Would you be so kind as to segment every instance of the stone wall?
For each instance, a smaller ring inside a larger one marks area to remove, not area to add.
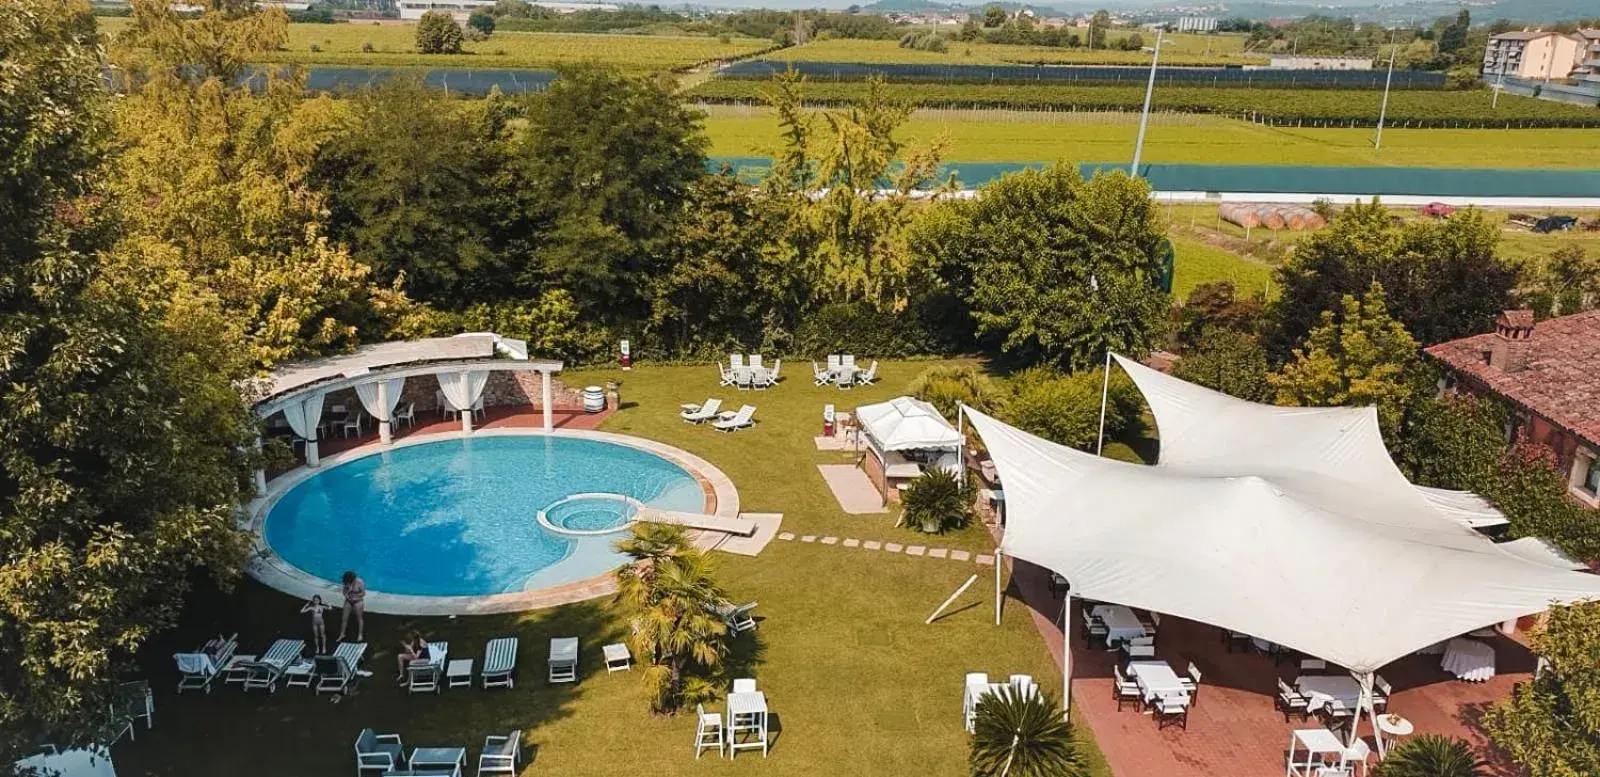
[[[482,396],[485,407],[526,405],[540,410],[542,405],[541,375],[536,371],[491,371]],[[437,376],[426,375],[408,378],[402,392],[401,404],[413,403],[418,414],[435,413],[441,409],[442,399]],[[558,409],[581,409],[581,388],[569,388],[557,377],[552,377],[553,408]]]

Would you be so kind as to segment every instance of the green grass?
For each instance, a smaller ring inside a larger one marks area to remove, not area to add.
[[[204,592],[179,629],[145,651],[147,673],[158,691],[156,728],[116,747],[119,774],[173,777],[241,773],[328,777],[350,774],[353,739],[365,725],[402,734],[407,745],[469,745],[474,758],[485,734],[520,729],[534,762],[523,773],[595,777],[640,773],[667,776],[708,774],[814,776],[907,774],[958,777],[968,774],[958,700],[963,672],[1032,673],[1047,689],[1059,687],[1060,674],[1037,636],[1027,607],[1010,603],[1002,627],[994,627],[986,585],[976,584],[945,618],[928,627],[921,621],[971,573],[987,581],[988,568],[958,562],[792,542],[775,542],[757,559],[716,554],[720,577],[735,598],[759,600],[760,628],[738,639],[731,672],[756,678],[768,696],[779,732],[768,760],[747,754],[732,762],[692,758],[693,717],[655,718],[647,713],[638,675],[599,671],[599,645],[621,638],[623,626],[604,600],[515,615],[452,618],[371,618],[369,666],[378,674],[339,705],[298,688],[246,696],[232,686],[204,695],[171,696],[171,651],[190,648],[209,632],[239,630],[246,650],[259,651],[273,638],[307,631],[296,601],[250,582],[231,594]],[[712,367],[644,367],[631,372],[587,371],[567,377],[575,385],[621,378],[624,408],[605,423],[606,430],[648,435],[703,455],[732,477],[747,509],[785,512],[785,530],[907,541],[916,535],[892,527],[893,516],[847,516],[832,501],[814,467],[841,457],[816,452],[811,442],[825,401],[847,407],[895,395],[925,363],[886,363],[882,385],[849,393],[812,387],[797,363],[782,388],[745,396],[717,386]],[[520,680],[515,691],[453,690],[436,697],[404,697],[391,683],[396,638],[412,626],[451,643],[452,656],[480,659],[486,639],[508,633],[521,637]],[[754,429],[727,436],[677,420],[676,405],[710,395],[757,404],[761,423]],[[553,688],[542,681],[547,639],[557,635],[583,635],[580,683]],[[992,544],[974,530],[931,544],[980,549]],[[1094,777],[1111,777],[1098,751],[1090,753]]]
[[[1186,299],[1189,293],[1199,284],[1223,281],[1231,281],[1241,296],[1248,296],[1260,291],[1271,295],[1273,287],[1273,271],[1270,266],[1190,238],[1174,237],[1173,241],[1176,252],[1175,274],[1173,288],[1173,299],[1180,301]]]
[[[415,24],[382,23],[290,24],[287,44],[265,61],[361,67],[545,68],[583,61],[601,61],[636,71],[655,71],[687,67],[708,60],[748,54],[770,46],[770,41],[750,38],[732,38],[726,44],[711,36],[693,36],[498,32],[484,42],[465,43],[465,53],[457,55],[425,55],[414,52]],[[131,21],[125,18],[100,18],[100,28],[114,35]],[[364,52],[362,47],[370,42],[373,52]],[[314,44],[322,51],[310,50]]]
[[[1090,64],[1149,64],[1149,52],[995,44],[980,42],[951,42],[946,52],[932,52],[900,48],[897,41],[832,38],[772,52],[761,58],[779,61],[809,61],[878,64],[908,63],[997,65],[1023,63]],[[1265,56],[1243,54],[1243,36],[1206,36],[1180,34],[1167,36],[1163,48],[1163,63],[1175,65],[1215,65],[1265,62]],[[1147,46],[1154,42],[1154,33],[1140,33]],[[1113,32],[1110,38],[1114,40],[1129,34]]]
[[[1383,151],[1372,151],[1369,129],[1272,128],[1220,117],[1188,114],[1159,114],[1152,118],[1143,155],[1146,161],[1230,164],[1297,164],[1351,166],[1389,165],[1447,167],[1600,168],[1600,144],[1594,143],[1595,129],[1494,130],[1390,129],[1385,131]],[[1130,159],[1137,131],[1137,114],[944,110],[918,110],[902,129],[899,137],[914,144],[942,137],[947,143],[945,159],[966,162],[1094,162]],[[772,156],[782,140],[772,111],[763,107],[707,106],[706,128],[715,156]]]

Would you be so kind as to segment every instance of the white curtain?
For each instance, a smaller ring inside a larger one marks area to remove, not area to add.
[[[319,392],[311,395],[297,403],[286,405],[282,410],[292,431],[301,438],[308,440],[316,440],[323,409],[325,395]]]
[[[355,389],[360,402],[367,413],[380,422],[391,420],[393,412],[400,400],[405,378],[400,378],[383,382],[387,403],[385,407],[379,404],[379,384],[375,382],[355,385]]]
[[[448,404],[454,409],[460,411],[469,411],[482,395],[489,374],[488,371],[470,371],[453,375],[440,374],[438,377],[441,390]]]

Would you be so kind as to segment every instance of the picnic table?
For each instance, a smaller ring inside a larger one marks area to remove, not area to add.
[[[1189,694],[1170,665],[1161,661],[1135,661],[1128,664],[1128,673],[1133,677],[1143,693],[1146,702],[1153,702],[1161,698],[1181,697],[1187,703]]]

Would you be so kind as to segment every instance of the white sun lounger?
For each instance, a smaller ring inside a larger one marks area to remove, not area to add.
[[[564,638],[551,638],[550,643],[549,670],[549,683],[575,682],[577,678],[577,671],[579,640],[574,636]]]
[[[257,688],[264,689],[271,693],[276,691],[278,682],[289,668],[299,662],[305,647],[304,640],[286,639],[279,639],[257,660],[248,664],[246,669],[248,673],[242,684],[245,691]]]
[[[358,679],[360,665],[368,646],[365,642],[357,643],[341,642],[332,655],[319,656],[314,659],[313,672],[317,679],[314,691],[319,694],[323,692],[342,693]]]
[[[730,432],[753,425],[753,416],[756,411],[755,407],[751,405],[743,405],[733,417],[725,420],[714,421],[712,425],[717,431]]]
[[[693,411],[682,411],[679,416],[687,422],[698,424],[716,418],[721,406],[721,400],[717,398],[709,398],[699,408]]]
[[[757,625],[751,613],[757,606],[758,602],[750,602],[744,605],[734,606],[730,603],[721,605],[717,609],[718,614],[722,616],[730,631],[736,633],[754,629]]]
[[[174,657],[180,676],[176,692],[181,693],[186,690],[201,689],[209,693],[211,683],[219,676],[220,671],[210,655],[205,653],[177,653]]]
[[[513,688],[519,642],[517,637],[492,638],[487,644],[481,674],[482,688],[487,689],[493,687]]]
[[[445,641],[428,643],[428,655],[426,659],[412,661],[407,666],[407,685],[410,693],[436,692],[440,690],[443,673],[447,660],[449,643]]]

